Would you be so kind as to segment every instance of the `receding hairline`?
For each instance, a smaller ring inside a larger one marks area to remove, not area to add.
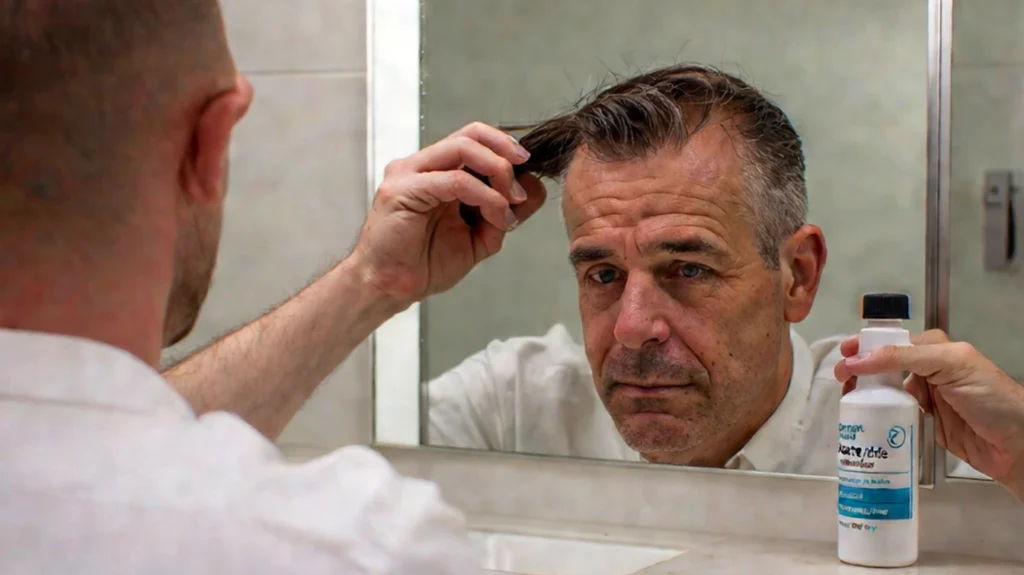
[[[743,175],[742,183],[756,232],[759,251],[770,267],[778,266],[778,248],[784,240],[806,222],[807,208],[805,161],[799,136],[785,112],[743,79],[702,64],[677,64],[643,73],[596,90],[583,98],[567,112],[534,125],[509,127],[514,130],[529,130],[520,141],[533,154],[525,169],[543,176],[563,179],[579,149],[585,145],[597,156],[610,161],[640,159],[677,144],[683,145],[717,116],[729,118],[730,137],[740,136],[733,146]]]
[[[612,178],[616,181],[640,182],[653,177],[660,181],[656,187],[645,187],[646,191],[628,192],[630,198],[640,200],[635,216],[638,222],[651,217],[661,217],[668,213],[661,210],[674,200],[655,200],[655,204],[643,201],[643,197],[650,193],[677,196],[679,201],[686,202],[686,198],[713,202],[726,214],[739,213],[748,223],[755,214],[756,207],[745,168],[746,160],[739,148],[745,144],[736,141],[736,129],[729,119],[713,118],[682,142],[670,142],[639,155],[611,159],[592,154],[586,144],[581,144],[575,151],[559,181],[562,192],[560,206],[562,217],[571,236],[577,228],[573,223],[582,224],[575,215],[575,209],[593,199],[586,191],[595,185],[601,185],[612,180],[596,179],[588,175],[596,167],[599,171],[606,164],[624,179]],[[657,162],[658,168],[653,167],[650,162]]]

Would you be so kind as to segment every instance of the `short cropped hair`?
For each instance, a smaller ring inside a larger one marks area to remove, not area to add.
[[[210,78],[234,74],[217,0],[0,0],[0,193],[11,194],[13,189],[43,194],[62,187],[58,181],[52,185],[35,184],[44,170],[50,179],[77,182],[96,191],[116,188],[133,169],[142,170],[131,154],[143,142],[158,144],[175,120],[168,111],[196,90],[197,82],[210,82]]]

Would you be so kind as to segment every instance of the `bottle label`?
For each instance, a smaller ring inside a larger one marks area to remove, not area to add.
[[[909,424],[878,425],[864,421],[856,421],[852,419],[839,423],[838,462],[838,512],[842,526],[854,529],[873,531],[876,527],[873,522],[913,519],[914,508],[915,454],[915,425]]]

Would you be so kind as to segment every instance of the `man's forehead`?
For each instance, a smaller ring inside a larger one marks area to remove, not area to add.
[[[632,160],[606,161],[585,147],[578,150],[570,165],[563,182],[563,209],[570,232],[585,221],[604,215],[628,212],[640,219],[683,209],[688,205],[712,203],[722,208],[739,200],[737,192],[742,188],[742,169],[732,132],[714,123],[692,135],[683,146],[670,145],[656,152]]]

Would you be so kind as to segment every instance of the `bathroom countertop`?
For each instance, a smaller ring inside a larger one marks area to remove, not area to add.
[[[704,575],[746,573],[757,573],[761,575],[877,575],[881,573],[888,575],[906,574],[937,575],[971,573],[983,573],[987,575],[1024,575],[1024,564],[965,556],[923,553],[917,564],[909,568],[877,570],[847,565],[838,562],[834,543],[802,542],[779,540],[735,539],[724,537],[709,545],[698,545],[676,557],[638,571],[633,575]],[[532,575],[504,571],[482,570],[480,575]]]
[[[676,575],[728,573],[757,573],[761,575],[781,574],[792,575],[843,575],[878,574],[880,570],[846,565],[838,561],[835,543],[753,540],[742,541],[727,538],[717,543],[703,548],[698,547],[666,561],[639,571],[634,575]],[[882,570],[886,575],[905,574],[939,575],[969,573],[983,573],[987,575],[1024,574],[1024,564],[963,556],[922,553],[918,563],[912,567]]]

